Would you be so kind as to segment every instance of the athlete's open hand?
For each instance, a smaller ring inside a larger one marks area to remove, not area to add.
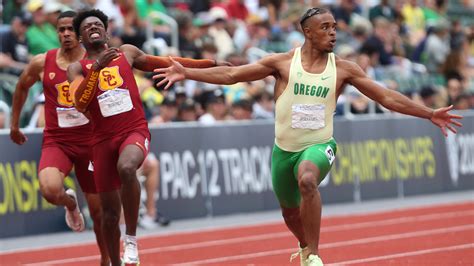
[[[434,124],[441,128],[441,130],[444,136],[447,136],[447,129],[448,129],[454,133],[458,133],[455,127],[454,126],[462,127],[462,123],[452,119],[461,119],[464,117],[462,116],[449,113],[449,111],[453,109],[453,105],[451,105],[451,106],[439,108],[439,109],[434,110],[433,114],[430,120]]]
[[[13,126],[10,130],[10,137],[13,142],[19,145],[21,145],[25,143],[28,139],[27,138],[19,129],[20,128],[13,128]]]
[[[163,78],[160,82],[156,84],[157,89],[158,88],[165,84],[167,84],[166,85],[164,89],[166,90],[170,88],[175,82],[181,81],[185,79],[185,68],[178,62],[174,60],[170,57],[171,62],[171,66],[166,68],[159,68],[154,70],[155,73],[160,73],[153,76],[153,79],[158,79]]]
[[[94,64],[94,70],[100,70],[106,67],[110,62],[116,58],[118,58],[120,54],[120,50],[118,48],[112,47],[113,48],[108,48],[102,52],[101,53]]]

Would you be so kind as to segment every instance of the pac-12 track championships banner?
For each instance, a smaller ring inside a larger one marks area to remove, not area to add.
[[[333,168],[321,185],[321,193],[325,203],[345,202],[461,190],[474,190],[474,113],[467,113],[458,134],[445,138],[438,129],[428,121],[400,116],[366,118],[353,121],[343,119],[335,121],[335,138],[339,145]],[[279,209],[272,191],[270,165],[274,134],[273,122],[261,122],[234,123],[210,127],[195,125],[174,125],[152,129],[152,138],[150,149],[160,160],[161,183],[158,202],[159,210],[174,219],[210,216],[234,213]],[[41,145],[41,133],[28,134],[29,141],[26,145],[18,146],[9,141],[8,131],[0,134],[0,233],[0,238],[67,230],[64,220],[64,210],[48,204],[40,195],[37,171]],[[78,188],[71,179],[67,179],[66,186]]]

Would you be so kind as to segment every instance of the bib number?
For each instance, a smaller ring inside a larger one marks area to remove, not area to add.
[[[319,129],[325,127],[325,105],[321,104],[292,104],[292,128],[299,129],[309,129],[314,130]]]
[[[130,93],[127,89],[122,89],[118,88],[116,89],[107,91],[103,93],[97,97],[101,113],[103,117],[108,117],[123,113],[132,110],[133,104],[131,100]]]
[[[74,127],[84,125],[88,123],[89,121],[85,116],[74,108],[64,108],[58,107],[56,108],[58,119],[58,123],[59,127],[64,128]]]

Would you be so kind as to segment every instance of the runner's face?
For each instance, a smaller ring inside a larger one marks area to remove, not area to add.
[[[306,35],[313,47],[321,51],[328,52],[328,53],[333,51],[336,44],[336,30],[337,24],[332,14],[328,13],[323,13],[310,17],[306,27],[305,28]]]
[[[71,49],[77,47],[79,44],[78,40],[73,28],[73,18],[71,17],[66,17],[59,19],[57,25],[57,32],[61,45],[62,48],[67,49]]]
[[[104,24],[102,22],[99,18],[91,16],[83,20],[80,26],[80,30],[82,41],[85,45],[96,45],[105,44],[107,40],[107,35]]]

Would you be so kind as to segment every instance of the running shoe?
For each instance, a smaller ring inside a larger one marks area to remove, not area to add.
[[[305,266],[306,265],[305,262],[304,254],[307,249],[307,247],[303,248],[302,249],[299,245],[299,250],[297,252],[292,254],[290,258],[290,262],[292,262],[295,258],[299,256],[300,258],[300,264],[301,266]]]
[[[124,241],[124,252],[122,260],[122,264],[125,266],[130,266],[134,265],[138,266],[139,264],[139,260],[137,243],[135,241],[125,240]]]
[[[66,223],[70,229],[71,228],[74,232],[82,232],[85,228],[85,224],[83,216],[80,211],[75,191],[71,189],[66,189],[65,193],[72,198],[73,198],[76,204],[76,208],[74,210],[70,211],[65,207],[64,207],[66,211],[65,217]]]
[[[310,254],[306,260],[305,263],[305,265],[310,266],[322,266],[324,265],[322,261],[319,256],[312,254]]]

